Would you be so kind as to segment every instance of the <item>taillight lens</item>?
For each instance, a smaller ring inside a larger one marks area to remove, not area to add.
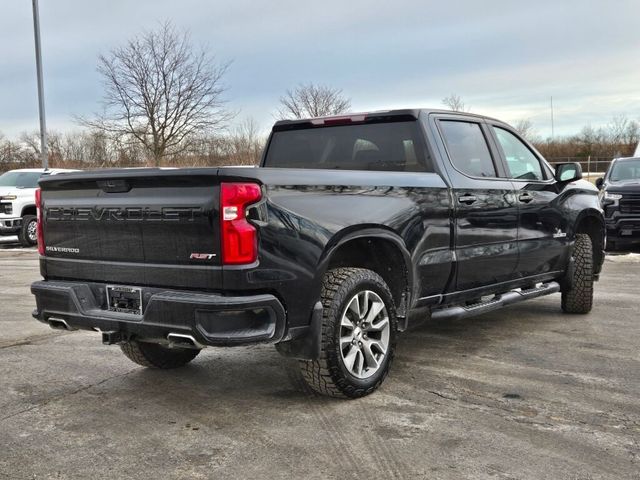
[[[43,214],[42,209],[41,190],[42,189],[38,188],[35,193],[35,197],[37,214],[37,239],[38,251],[40,255],[45,255],[45,245],[43,227]]]
[[[252,263],[257,260],[258,252],[257,231],[255,227],[246,220],[246,207],[260,200],[262,196],[260,186],[253,183],[221,183],[220,192],[221,253],[223,264],[245,264]]]

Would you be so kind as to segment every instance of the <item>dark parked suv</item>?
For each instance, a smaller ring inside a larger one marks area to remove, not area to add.
[[[600,197],[605,216],[607,241],[607,249],[613,250],[634,244],[640,243],[640,158],[619,158],[613,160],[604,177],[597,180],[596,184],[600,191]]]
[[[596,187],[581,179],[580,164],[564,163],[553,170],[537,151],[504,122],[482,116],[430,110],[399,110],[275,123],[259,168],[136,169],[87,172],[43,179],[38,197],[42,280],[31,285],[38,304],[33,317],[56,328],[97,330],[106,344],[118,344],[130,359],[146,367],[169,368],[187,364],[205,347],[273,343],[282,354],[299,359],[303,376],[312,388],[323,394],[353,398],[369,394],[383,382],[393,360],[397,334],[427,318],[452,319],[484,313],[513,303],[561,291],[561,308],[568,313],[587,313],[592,309],[593,285],[603,264],[604,222]]]

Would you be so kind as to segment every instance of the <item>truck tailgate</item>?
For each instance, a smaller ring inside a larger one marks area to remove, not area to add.
[[[221,287],[219,231],[219,184],[216,168],[195,171],[148,169],[78,173],[59,178],[51,177],[41,182],[46,262],[46,275],[50,277],[163,286],[214,289]]]

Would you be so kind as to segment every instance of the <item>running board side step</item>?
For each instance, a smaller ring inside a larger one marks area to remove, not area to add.
[[[560,291],[560,284],[555,282],[544,283],[538,287],[521,290],[514,290],[499,294],[484,302],[474,304],[465,306],[454,306],[432,310],[431,314],[431,318],[435,320],[450,319],[459,319],[482,314],[496,310],[508,305],[550,294],[556,293]]]

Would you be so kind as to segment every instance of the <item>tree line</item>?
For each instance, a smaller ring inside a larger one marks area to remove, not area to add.
[[[189,35],[166,22],[154,30],[141,33],[124,44],[99,57],[97,68],[104,86],[101,113],[75,118],[81,129],[71,132],[48,131],[48,153],[50,166],[61,168],[107,168],[111,167],[252,165],[258,162],[266,140],[256,122],[249,118],[238,122],[238,113],[232,110],[225,99],[227,88],[224,80],[231,63],[218,61],[205,50],[194,45]],[[631,155],[640,138],[640,123],[620,115],[602,128],[586,126],[576,135],[553,139],[541,139],[528,119],[519,120],[514,126],[549,159],[564,157],[611,157]],[[279,99],[275,116],[280,119],[292,119],[340,114],[351,110],[351,100],[339,89],[307,82],[287,91]],[[16,140],[7,139],[0,134],[0,170],[39,166],[40,145],[37,132],[24,133]],[[460,96],[454,94],[443,99],[442,103],[451,110],[470,111]]]
[[[534,134],[531,140],[534,145],[547,159],[578,158],[586,159],[589,157],[601,159],[608,159],[632,156],[640,140],[640,122],[622,115],[614,117],[607,125],[596,128],[590,125],[584,126],[577,134],[555,139],[547,139],[543,140]]]
[[[587,158],[608,159],[632,156],[640,141],[640,121],[631,119],[624,115],[616,115],[605,126],[595,127],[590,125],[584,126],[577,134],[551,138],[544,138],[539,135],[532,121],[527,118],[516,121],[513,126],[519,133],[531,143],[550,161],[559,160],[570,158],[578,160]],[[452,94],[442,99],[442,104],[451,111],[470,112],[470,108],[458,94]]]
[[[258,162],[266,140],[255,121],[249,118],[237,122],[237,113],[230,109],[225,98],[227,87],[223,79],[231,63],[218,61],[203,48],[194,45],[188,33],[176,29],[169,21],[154,30],[141,33],[124,44],[99,57],[97,69],[102,79],[104,90],[101,113],[75,118],[81,130],[65,133],[48,131],[48,153],[50,166],[61,168],[98,168],[115,167],[252,165]],[[299,85],[280,97],[276,117],[286,119],[338,114],[350,109],[350,100],[338,89],[311,83]],[[23,134],[15,141],[0,136],[0,172],[14,168],[39,166],[40,147],[37,132]]]

